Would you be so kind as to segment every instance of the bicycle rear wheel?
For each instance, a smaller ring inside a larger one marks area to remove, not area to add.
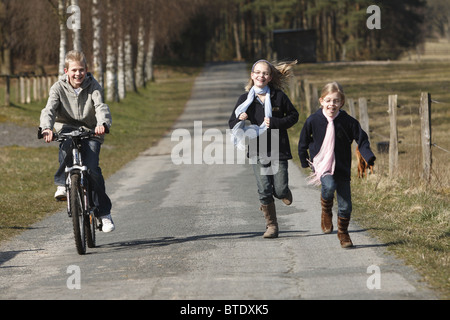
[[[69,193],[70,203],[72,216],[73,228],[76,246],[78,254],[82,255],[86,253],[86,239],[85,230],[86,232],[85,223],[85,217],[83,213],[83,203],[82,192],[80,184],[80,174],[73,174],[71,177],[71,187]]]

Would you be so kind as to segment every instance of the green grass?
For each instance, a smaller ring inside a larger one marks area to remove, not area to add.
[[[126,99],[119,103],[108,103],[113,116],[113,125],[102,149],[100,158],[102,170],[106,178],[158,141],[170,128],[183,111],[186,103],[190,96],[194,78],[199,72],[199,68],[170,68],[159,66],[156,71],[156,82],[150,83],[143,89],[136,93],[128,93]],[[29,227],[37,221],[65,207],[65,203],[54,202],[53,195],[55,189],[53,182],[53,175],[57,168],[58,156],[57,143],[54,147],[29,148],[18,146],[4,147],[0,148],[0,166],[2,170],[0,174],[0,242],[8,239]],[[24,105],[15,103],[10,107],[0,107],[0,121],[6,121],[37,128],[39,124],[40,111],[46,105],[44,101]]]
[[[448,164],[450,157],[449,153],[432,147],[433,162],[431,183],[427,183],[421,180],[422,161],[421,157],[419,104],[421,92],[429,92],[433,100],[439,101],[432,104],[432,138],[433,142],[450,151],[450,92],[447,87],[450,77],[450,61],[442,62],[427,61],[420,63],[397,63],[370,65],[338,64],[310,64],[300,65],[295,69],[298,79],[307,79],[316,85],[319,91],[327,82],[338,81],[343,85],[347,98],[353,98],[358,116],[358,97],[364,97],[368,99],[369,127],[372,149],[376,155],[375,174],[363,180],[357,178],[356,159],[354,158],[352,172],[352,183],[353,217],[359,224],[382,242],[387,244],[388,249],[416,269],[431,286],[445,299],[450,299],[450,172]],[[398,94],[398,114],[399,158],[399,176],[395,179],[389,178],[388,155],[378,153],[376,143],[389,140],[388,95]],[[300,131],[306,117],[304,112],[298,124],[290,130],[292,149],[296,151]],[[303,104],[302,95],[296,103],[300,110]],[[348,112],[348,105],[344,109]]]

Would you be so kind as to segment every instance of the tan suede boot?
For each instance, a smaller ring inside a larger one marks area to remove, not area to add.
[[[277,238],[278,236],[278,225],[277,221],[275,205],[273,201],[271,204],[267,205],[261,205],[260,209],[263,213],[266,220],[266,231],[263,236],[265,238]]]
[[[333,199],[329,200],[325,200],[321,197],[322,212],[321,219],[321,226],[322,230],[325,234],[329,234],[333,231],[332,216]]]
[[[337,235],[340,242],[342,248],[346,248],[353,247],[353,244],[350,237],[348,233],[348,227],[350,220],[345,218],[338,217],[338,230]]]

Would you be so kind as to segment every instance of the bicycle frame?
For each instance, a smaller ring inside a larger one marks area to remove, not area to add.
[[[87,215],[90,211],[90,191],[88,187],[87,176],[88,178],[88,168],[83,165],[81,156],[79,139],[74,137],[72,140],[72,147],[73,163],[71,167],[65,167],[66,181],[66,190],[69,191],[71,184],[71,178],[72,174],[76,173],[80,173],[80,184],[83,191],[83,214]],[[69,192],[67,192],[67,209],[69,217],[73,216],[72,215],[70,204]]]

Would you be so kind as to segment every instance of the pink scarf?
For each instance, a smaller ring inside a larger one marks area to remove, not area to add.
[[[314,171],[308,178],[308,184],[312,184],[317,186],[321,184],[320,179],[322,176],[329,175],[333,175],[335,168],[335,156],[334,152],[335,144],[335,134],[334,119],[338,116],[339,112],[333,117],[328,117],[323,109],[322,110],[323,114],[328,121],[327,129],[326,134],[319,152],[310,163]]]

